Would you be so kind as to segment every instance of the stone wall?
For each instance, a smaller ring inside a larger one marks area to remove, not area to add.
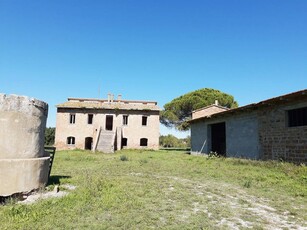
[[[47,184],[49,168],[49,156],[44,150],[44,135],[48,110],[48,105],[44,102],[23,96],[0,94],[0,180],[1,184],[0,189],[0,196],[8,196],[16,193],[27,192],[41,187]]]
[[[262,159],[283,160],[300,163],[307,162],[307,126],[288,127],[287,112],[288,110],[307,106],[307,103],[303,101],[296,101],[294,104],[294,102],[282,105],[269,106],[260,110],[258,115],[259,117],[259,140],[261,147],[261,151]]]
[[[154,111],[146,110],[142,111],[126,110],[114,110],[92,109],[68,109],[58,108],[56,123],[56,128],[55,145],[58,150],[65,149],[76,149],[74,148],[84,149],[86,137],[92,137],[95,144],[98,129],[100,128],[105,129],[106,115],[113,115],[113,131],[115,131],[117,127],[121,127],[123,137],[128,139],[126,148],[134,149],[143,148],[145,147],[140,147],[140,138],[148,138],[148,144],[147,148],[152,149],[159,149],[159,111]],[[67,145],[67,139],[70,136],[75,137],[75,145]],[[71,113],[76,115],[76,119],[75,124],[69,124],[69,118]],[[87,124],[88,114],[93,114],[93,124]],[[123,125],[123,115],[128,115],[128,125]],[[142,116],[147,116],[147,126],[142,126]]]

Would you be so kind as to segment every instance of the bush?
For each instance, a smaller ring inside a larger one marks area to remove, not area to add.
[[[128,161],[128,157],[125,155],[121,155],[120,158],[121,161]]]

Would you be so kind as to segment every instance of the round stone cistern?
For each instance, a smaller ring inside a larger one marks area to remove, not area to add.
[[[44,151],[44,135],[48,111],[48,103],[24,96],[0,94],[0,196],[9,196],[16,193],[25,193],[45,186],[48,180],[49,165],[50,159],[48,153]]]

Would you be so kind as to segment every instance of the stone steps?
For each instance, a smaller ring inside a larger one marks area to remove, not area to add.
[[[115,136],[115,132],[113,131],[111,131],[101,130],[98,141],[96,150],[106,153],[114,153]]]

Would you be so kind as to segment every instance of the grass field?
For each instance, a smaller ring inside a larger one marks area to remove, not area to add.
[[[47,189],[52,190],[55,185],[59,185],[60,191],[67,190],[65,185],[74,185],[77,189],[70,191],[65,197],[44,199],[29,205],[17,204],[15,200],[11,200],[8,204],[0,207],[0,229],[157,229],[285,229],[307,229],[307,167],[303,165],[297,166],[288,163],[274,162],[262,162],[238,159],[212,158],[200,156],[193,156],[177,151],[159,151],[125,150],[112,154],[95,153],[78,151],[61,151],[56,153],[51,176],[51,182]]]

